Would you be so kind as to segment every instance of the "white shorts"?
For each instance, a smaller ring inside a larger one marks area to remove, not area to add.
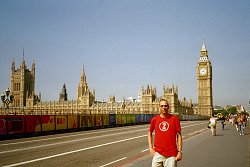
[[[177,157],[172,156],[174,157],[166,157],[162,155],[157,152],[156,152],[153,158],[152,163],[152,167],[177,167],[177,161],[174,159]]]

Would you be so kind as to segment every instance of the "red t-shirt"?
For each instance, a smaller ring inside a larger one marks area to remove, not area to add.
[[[152,118],[149,131],[152,133],[154,130],[155,132],[154,139],[154,143],[155,151],[164,156],[168,156],[168,157],[177,155],[177,142],[176,138],[177,132],[181,132],[180,122],[178,118],[175,116],[170,114],[165,118],[163,118],[158,115]]]

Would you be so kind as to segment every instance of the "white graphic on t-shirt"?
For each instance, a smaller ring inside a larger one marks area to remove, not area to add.
[[[164,121],[159,124],[159,129],[162,131],[167,131],[169,129],[169,125],[168,122]]]

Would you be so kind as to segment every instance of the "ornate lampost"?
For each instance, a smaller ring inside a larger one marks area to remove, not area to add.
[[[5,91],[5,94],[4,91],[1,95],[1,99],[4,105],[5,107],[6,105],[6,111],[5,109],[6,115],[6,124],[7,122],[6,127],[6,134],[8,135],[9,128],[8,125],[8,121],[9,123],[8,118],[8,114],[9,104],[13,102],[13,100],[14,96],[12,95],[10,95],[10,91],[8,87]]]
[[[9,108],[9,104],[13,102],[14,96],[12,95],[10,95],[10,91],[8,87],[5,92],[6,93],[3,92],[1,96],[1,99],[4,105],[5,106],[7,107],[5,108]]]

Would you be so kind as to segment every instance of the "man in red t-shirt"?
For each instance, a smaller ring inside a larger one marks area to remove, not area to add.
[[[168,113],[169,105],[167,100],[163,99],[161,99],[159,104],[160,110],[160,114],[154,117],[151,121],[151,122],[148,134],[148,140],[150,153],[153,157],[152,163],[152,167],[161,166],[176,167],[177,163],[176,162],[182,159],[182,140],[180,123],[179,119],[175,116]],[[152,135],[153,131],[155,131],[154,140],[154,148],[153,145],[153,139]],[[178,148],[177,146],[178,143]]]

